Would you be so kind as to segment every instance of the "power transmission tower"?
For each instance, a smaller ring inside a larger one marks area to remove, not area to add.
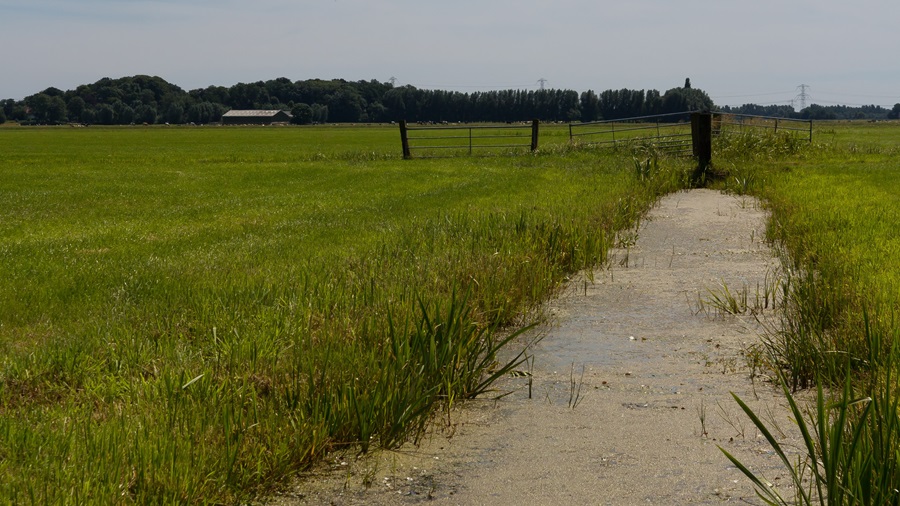
[[[542,90],[542,92],[545,88],[545,84],[546,84],[548,80],[544,78],[540,78],[537,82],[538,82],[540,86],[540,90]]]
[[[392,76],[388,81],[390,82],[393,87],[396,84],[397,80],[397,78]]]
[[[809,95],[807,92],[810,87],[805,84],[801,84],[796,88],[800,91],[796,98],[800,99],[800,104],[801,110],[806,109],[807,100],[809,99]]]

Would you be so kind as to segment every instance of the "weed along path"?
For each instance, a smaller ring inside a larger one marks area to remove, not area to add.
[[[496,401],[476,401],[455,412],[420,447],[361,459],[346,456],[329,462],[338,471],[313,474],[272,502],[279,504],[397,504],[498,505],[759,503],[749,481],[721,454],[720,446],[785,490],[787,477],[775,455],[731,397],[733,391],[785,430],[789,425],[781,397],[769,383],[752,379],[760,326],[750,312],[738,315],[724,314],[715,300],[726,301],[726,289],[741,301],[746,288],[747,304],[765,318],[766,286],[773,286],[778,263],[764,241],[765,216],[754,200],[704,189],[665,196],[641,224],[633,242],[625,236],[624,247],[613,252],[610,267],[573,280],[561,296],[549,303],[550,322],[538,331],[544,337],[533,349],[532,375],[506,378],[497,388],[513,393]]]

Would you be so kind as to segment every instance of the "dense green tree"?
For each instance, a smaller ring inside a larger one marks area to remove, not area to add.
[[[370,102],[368,106],[366,111],[368,118],[369,122],[382,122],[386,120],[387,116],[387,108],[380,102],[376,101],[374,102]]]
[[[312,123],[313,119],[313,114],[312,109],[307,103],[295,104],[291,110],[292,118],[291,122],[294,124],[306,125]]]
[[[181,103],[177,102],[171,102],[165,111],[164,116],[164,122],[170,124],[180,124],[184,122],[184,107]]]
[[[900,103],[897,103],[888,114],[887,117],[889,119],[900,119]]]
[[[2,124],[6,123],[7,119],[5,111],[1,106],[0,109],[0,124]]]
[[[276,79],[268,81],[264,83],[265,93],[269,98],[269,102],[273,104],[286,104],[297,99],[297,88],[289,78],[281,77]],[[273,107],[273,109],[278,109],[278,107]]]
[[[368,104],[379,101],[384,94],[394,87],[389,83],[382,83],[374,79],[369,81],[365,81],[361,80],[350,84]]]
[[[121,100],[116,100],[111,105],[115,115],[115,124],[130,124],[134,122],[134,109]]]
[[[49,109],[49,105],[51,97],[43,93],[39,93],[25,98],[25,103],[30,111],[31,116],[33,120],[39,123],[44,123],[47,119]]]
[[[133,124],[135,121],[135,113],[133,108],[125,104],[117,113],[117,124]]]
[[[745,104],[738,107],[723,106],[718,111],[728,114],[737,114],[762,116],[781,117],[790,118],[799,116],[791,105],[781,105],[773,104],[767,105]]]
[[[85,124],[91,124],[96,123],[96,117],[97,115],[94,109],[89,108],[84,110],[80,117],[80,121]]]
[[[180,95],[184,93],[181,88],[170,83],[161,78],[156,76],[139,75],[131,78],[131,82],[135,87],[136,95],[140,95],[140,99],[143,103],[154,106],[154,102],[159,103],[164,95],[172,93]],[[152,100],[148,97],[151,92],[153,96]],[[123,80],[128,80],[128,78],[123,78]]]
[[[8,118],[19,122],[27,120],[28,116],[28,110],[22,101],[21,103],[16,104],[13,109],[12,114]]]
[[[406,101],[403,88],[394,88],[385,93],[382,101],[387,110],[387,116],[390,121],[397,121],[407,119],[414,120],[414,118],[410,118],[406,109]]]
[[[4,100],[0,100],[0,106],[4,113],[7,118],[11,117],[14,108],[16,104],[16,100],[12,99],[6,99]]]
[[[50,87],[41,92],[42,93],[51,97],[61,97],[65,94],[64,93],[63,91],[57,88],[53,87]]]
[[[228,88],[221,86],[209,86],[208,88],[189,91],[190,96],[197,102],[209,102],[226,105],[232,104]]]
[[[202,102],[191,105],[188,109],[186,115],[187,122],[198,124],[206,124],[220,121],[221,117],[225,112],[222,105],[210,102]]]
[[[593,90],[589,90],[582,93],[580,98],[581,100],[581,120],[585,122],[595,121],[600,119],[600,115],[599,98]]]
[[[600,113],[605,120],[611,120],[642,116],[645,114],[645,92],[642,90],[636,90],[622,89],[620,90],[607,90],[601,93],[599,97],[599,105]]]
[[[68,116],[70,121],[82,121],[82,116],[87,106],[87,105],[83,98],[79,96],[72,96],[67,103]]]
[[[110,80],[104,78],[103,84],[96,88],[95,91],[97,98],[101,103],[111,104],[117,100],[122,101],[120,100],[127,99],[126,94],[124,89],[117,86]]]
[[[151,106],[155,106],[157,102],[157,97],[153,90],[149,89],[144,89],[140,92],[139,99],[139,103]]]
[[[255,109],[260,102],[266,89],[259,83],[248,84],[242,83],[238,83],[230,88],[229,94],[232,101],[230,105],[236,109]]]
[[[31,117],[36,123],[45,124],[53,124],[65,122],[67,119],[67,114],[65,102],[60,94],[49,95],[43,92],[25,98],[25,104],[30,110]]]
[[[327,123],[329,120],[329,110],[328,106],[316,103],[316,104],[311,105],[312,115],[312,121],[315,123]]]
[[[645,95],[641,115],[644,116],[656,115],[661,113],[662,107],[662,96],[658,90],[652,89],[654,90],[648,90]]]
[[[674,88],[667,91],[662,98],[662,102],[661,113],[668,114],[690,111],[710,111],[714,108],[714,104],[708,95],[701,90],[692,88]]]
[[[50,123],[65,123],[67,120],[67,110],[65,101],[61,95],[51,96],[49,104],[49,108],[47,112],[47,121]]]
[[[837,115],[834,111],[817,104],[813,104],[799,112],[802,119],[821,120],[831,120],[838,119]]]
[[[98,124],[107,125],[112,125],[116,123],[116,119],[115,112],[112,106],[104,103],[95,108],[95,119]]]
[[[157,115],[157,111],[155,107],[144,103],[142,103],[135,108],[134,120],[136,123],[147,124],[152,124],[156,123]]]

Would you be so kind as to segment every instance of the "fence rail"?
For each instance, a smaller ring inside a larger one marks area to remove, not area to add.
[[[650,143],[671,154],[682,155],[691,155],[693,151],[691,127],[689,123],[691,112],[676,113],[580,123],[569,124],[570,141],[592,146],[617,146],[621,144]]]
[[[519,125],[435,126],[410,126],[404,121],[400,121],[400,129],[403,157],[407,159],[412,158],[412,152],[416,150],[429,157],[429,152],[448,150],[466,151],[471,155],[475,149],[529,149],[534,152],[538,148],[539,128],[539,120],[533,120],[531,124]]]
[[[752,115],[688,112],[569,124],[569,141],[592,146],[641,146],[652,145],[657,149],[672,155],[698,157],[701,166],[706,166],[711,158],[710,139],[715,136],[733,134],[755,129],[801,133],[812,143],[813,121],[809,120]],[[404,158],[412,158],[414,149],[422,157],[439,156],[438,153],[451,151],[466,152],[470,155],[476,150],[523,149],[538,150],[539,120],[533,120],[531,124],[426,126],[410,126],[404,120],[399,123]]]
[[[813,123],[811,119],[806,120],[800,119],[741,114],[713,113],[713,133],[715,134],[740,132],[756,129],[771,130],[775,133],[782,131],[801,133],[808,136],[808,141],[812,143],[813,135]]]
[[[695,112],[686,112],[659,115],[635,117],[575,124],[569,124],[570,141],[592,146],[608,146],[652,144],[657,148],[670,154],[698,156],[694,145],[696,133],[688,122]],[[794,132],[803,134],[811,143],[813,134],[812,120],[738,114],[712,113],[711,135],[733,134],[753,129],[771,130],[775,132]]]

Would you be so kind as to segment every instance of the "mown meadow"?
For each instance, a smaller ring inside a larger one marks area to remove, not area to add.
[[[778,442],[778,429],[765,423],[762,416],[741,405],[792,472],[792,481],[781,490],[748,469],[743,470],[756,484],[760,497],[769,504],[900,504],[900,333],[897,318],[900,313],[900,190],[900,126],[896,123],[819,123],[813,145],[804,145],[784,136],[738,136],[720,143],[720,168],[729,174],[724,184],[733,191],[759,195],[771,212],[768,237],[781,251],[785,268],[779,284],[784,300],[780,322],[764,339],[773,371],[778,374],[804,442],[805,458],[797,459]],[[814,388],[814,405],[808,406],[793,397],[796,391]]]
[[[490,394],[491,379],[516,366],[516,359],[498,361],[498,350],[516,336],[515,330],[541,318],[539,307],[573,271],[602,264],[618,230],[632,226],[659,195],[684,186],[689,162],[636,165],[630,153],[567,148],[567,131],[548,131],[539,153],[403,161],[395,127],[225,128],[6,128],[0,129],[0,500],[6,503],[235,503],[263,494],[335,449],[391,448],[418,437],[439,409],[449,411],[458,400]]]

